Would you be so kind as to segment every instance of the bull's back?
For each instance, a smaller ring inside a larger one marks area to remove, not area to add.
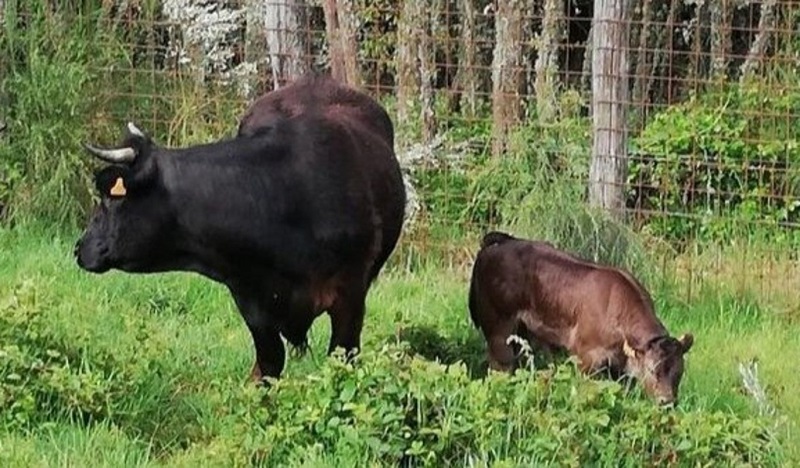
[[[302,77],[284,87],[268,92],[254,101],[246,111],[239,124],[238,135],[243,136],[255,134],[270,126],[276,119],[292,117],[323,108],[332,119],[354,122],[367,127],[384,139],[390,148],[394,146],[394,130],[392,122],[386,110],[375,99],[363,92],[346,86],[328,76],[311,74]]]

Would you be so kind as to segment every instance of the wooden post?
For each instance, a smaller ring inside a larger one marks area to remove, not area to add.
[[[628,70],[627,49],[629,41],[628,32],[628,0],[594,0],[592,64],[592,103],[593,141],[592,158],[589,177],[589,203],[608,211],[617,219],[622,219],[624,214],[624,187],[627,156],[627,142],[626,113],[628,102]]]
[[[265,16],[264,25],[266,32],[266,40],[274,87],[276,89],[286,82],[297,78],[309,70],[310,65],[306,50],[306,35],[307,31],[306,18],[306,5],[305,0],[281,0],[279,1],[267,1],[265,5]]]

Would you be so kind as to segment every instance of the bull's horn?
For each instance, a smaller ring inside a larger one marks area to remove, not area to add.
[[[127,122],[127,126],[129,133],[133,135],[141,138],[145,138],[145,133],[141,130],[132,122]]]
[[[108,162],[115,163],[128,163],[134,161],[136,154],[135,150],[129,147],[116,149],[101,149],[88,144],[83,144],[86,150],[97,157]]]

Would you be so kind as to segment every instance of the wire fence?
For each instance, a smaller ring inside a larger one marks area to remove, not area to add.
[[[318,1],[104,0],[98,8],[97,25],[113,37],[124,60],[109,60],[95,67],[104,86],[95,119],[119,123],[134,118],[168,143],[183,144],[234,133],[238,118],[250,100],[309,70],[328,70],[340,79],[368,91],[384,103],[397,126],[397,150],[407,171],[411,203],[404,247],[421,253],[433,250],[454,262],[467,263],[476,247],[474,239],[489,228],[506,228],[527,236],[546,237],[564,247],[604,261],[630,265],[632,231],[645,253],[664,252],[659,268],[679,271],[693,283],[713,277],[767,289],[787,286],[762,279],[793,262],[800,239],[800,165],[800,70],[800,9],[797,1],[701,0],[495,0],[326,0]],[[736,267],[724,266],[733,257],[741,259]]]

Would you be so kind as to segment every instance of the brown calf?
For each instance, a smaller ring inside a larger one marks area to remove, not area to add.
[[[490,368],[511,371],[514,366],[514,353],[507,340],[510,335],[517,334],[546,349],[562,349],[577,357],[580,368],[585,374],[607,371],[614,377],[629,375],[641,382],[647,394],[663,405],[676,402],[684,367],[683,356],[693,345],[693,335],[686,334],[677,339],[672,337],[655,315],[652,299],[642,285],[624,270],[585,261],[558,250],[550,243],[518,239],[505,233],[491,232],[484,236],[473,268],[469,297],[469,308],[473,323],[481,329],[487,342]]]

